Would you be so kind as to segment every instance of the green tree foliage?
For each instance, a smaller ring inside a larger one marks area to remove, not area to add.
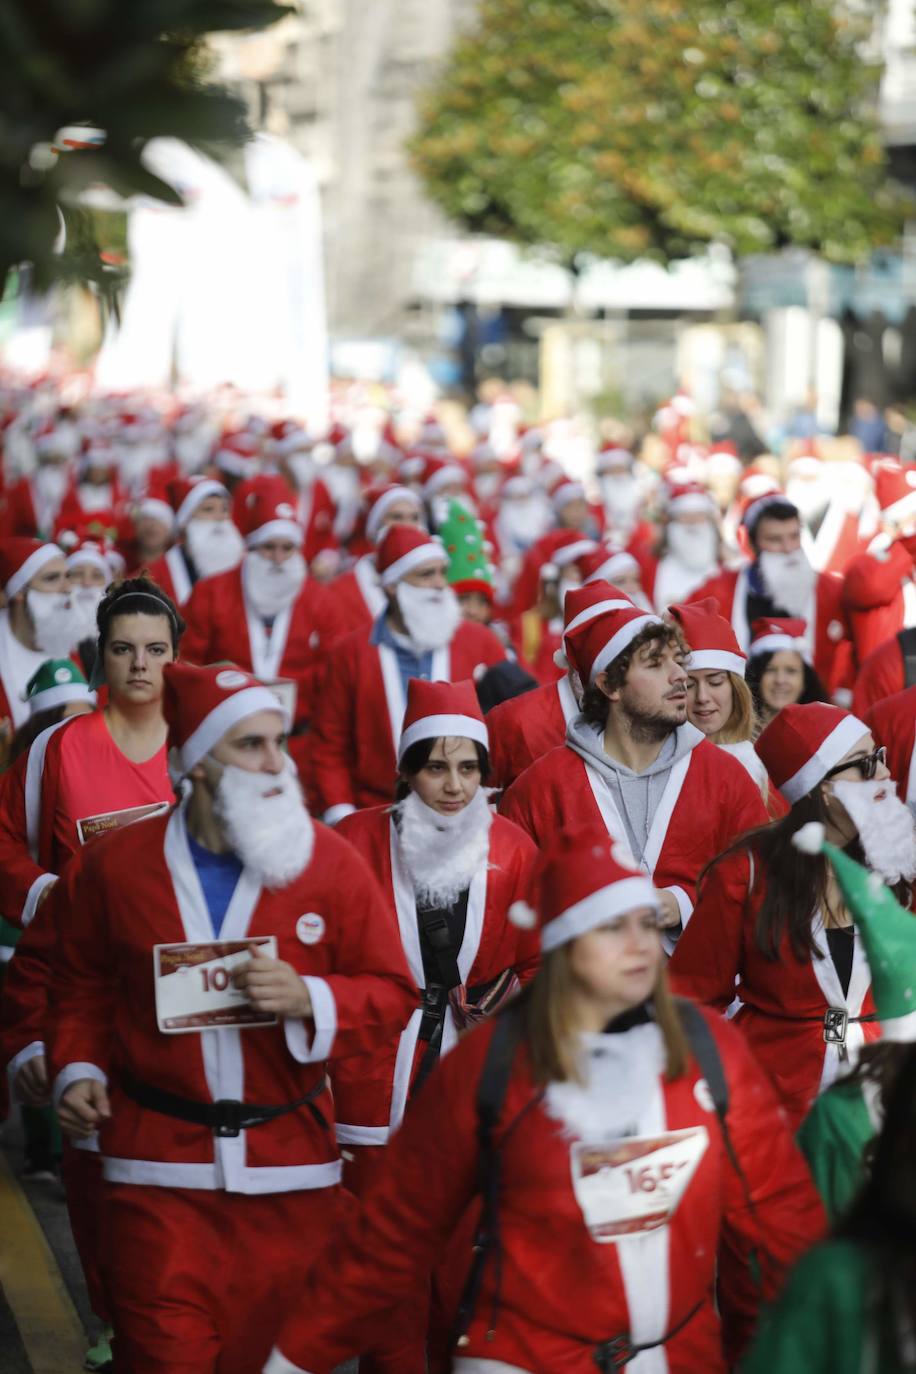
[[[836,0],[481,0],[475,29],[459,39],[435,85],[421,96],[419,129],[411,144],[413,162],[434,201],[467,228],[529,244],[551,245],[570,261],[580,252],[625,260],[683,258],[713,240],[725,241],[739,255],[771,251],[790,244],[808,246],[834,261],[856,261],[900,232],[904,195],[888,178],[875,104],[879,71],[863,56],[863,39],[881,6],[853,16]]]
[[[206,80],[201,39],[210,32],[263,28],[291,11],[270,0],[0,0],[0,287],[11,267],[28,261],[36,284],[75,278],[109,284],[111,274],[100,257],[99,216],[82,211],[75,202],[83,189],[101,184],[124,196],[141,192],[172,204],[180,203],[175,191],[146,169],[140,157],[147,140],[172,135],[196,146],[241,143],[247,136],[244,102]],[[96,149],[55,154],[55,135],[72,124],[104,130],[104,142]],[[54,251],[64,217],[67,227],[67,251],[62,255]]]

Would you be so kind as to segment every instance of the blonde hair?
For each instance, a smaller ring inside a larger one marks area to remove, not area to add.
[[[523,995],[525,1027],[534,1080],[541,1085],[553,1082],[580,1081],[581,1077],[577,1049],[578,1027],[575,1014],[576,988],[570,964],[570,945],[564,944],[544,956],[540,969]],[[660,1029],[666,1049],[665,1079],[672,1081],[686,1072],[690,1056],[689,1046],[668,982],[666,968],[662,965],[651,996],[654,1019]]]
[[[712,742],[719,744],[734,744],[754,739],[759,729],[752,693],[744,678],[729,670],[728,676],[732,689],[732,709],[727,721],[711,738]]]

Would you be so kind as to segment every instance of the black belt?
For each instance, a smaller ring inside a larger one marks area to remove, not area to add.
[[[308,1108],[318,1123],[327,1130],[328,1124],[320,1110],[314,1104],[314,1100],[324,1091],[326,1084],[325,1076],[303,1097],[292,1102],[276,1106],[260,1106],[230,1099],[226,1099],[205,1103],[168,1092],[124,1074],[117,1080],[126,1095],[143,1107],[189,1123],[209,1127],[217,1137],[229,1138],[237,1137],[242,1130],[253,1128],[292,1112],[304,1106]]]
[[[658,1340],[650,1343],[633,1345],[629,1333],[607,1340],[594,1349],[594,1362],[602,1374],[612,1374],[616,1371],[622,1369],[642,1352],[664,1345],[686,1327],[689,1322],[703,1305],[704,1299],[700,1299],[687,1315],[662,1337]]]
[[[755,1006],[750,1009],[759,1014],[777,1019],[802,1023],[820,1023],[823,1027],[823,1038],[826,1043],[845,1045],[847,1029],[850,1024],[869,1023],[875,1022],[877,1018],[875,1013],[851,1017],[845,1008],[830,1008],[821,1015],[813,1016],[789,1015],[762,1009]]]

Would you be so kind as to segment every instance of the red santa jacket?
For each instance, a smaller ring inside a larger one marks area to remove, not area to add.
[[[831,1008],[845,1011],[850,1019],[846,1034],[846,1049],[853,1059],[863,1044],[880,1037],[877,1023],[852,1020],[874,1012],[870,973],[861,940],[855,939],[853,967],[848,991],[845,995],[824,937],[816,933],[825,957],[800,961],[793,956],[787,935],[779,944],[777,958],[767,958],[756,943],[756,920],[765,894],[766,876],[755,859],[752,876],[750,853],[744,850],[717,863],[703,883],[694,913],[672,956],[670,971],[674,990],[724,1012],[736,996],[736,976],[741,980],[737,991],[743,1005],[735,1017],[758,1061],[767,1070],[795,1130],[815,1099],[846,1067],[836,1044],[824,1043],[825,1013]]]
[[[893,635],[868,655],[857,674],[853,693],[852,710],[859,718],[864,718],[871,708],[888,697],[899,694],[907,686],[903,654],[897,635]]]
[[[901,800],[916,807],[916,752],[913,747],[916,742],[916,685],[882,699],[866,712],[863,717],[878,745],[884,745],[887,750],[887,765]]]
[[[306,491],[298,492],[290,486],[290,492],[297,505],[297,520],[304,527],[305,535],[302,552],[307,562],[326,549],[338,547],[334,529],[336,508],[325,483],[317,478]],[[245,511],[248,495],[260,485],[261,478],[257,476],[243,480],[234,490],[232,506],[233,518],[240,528],[245,528]]]
[[[853,680],[852,652],[842,597],[843,581],[835,574],[820,573],[817,577],[815,592],[809,612],[803,617],[807,624],[807,638],[812,652],[814,668],[832,697],[850,693]],[[750,629],[747,618],[747,568],[727,569],[692,593],[686,600],[694,602],[713,595],[718,601],[721,614],[730,620],[742,649],[746,650],[750,640]]]
[[[670,1082],[660,1077],[637,1123],[638,1135],[656,1142],[668,1132],[693,1130],[698,1162],[669,1221],[634,1238],[598,1244],[586,1221],[589,1169],[594,1150],[609,1146],[575,1138],[546,1111],[524,1045],[518,1050],[494,1137],[499,1153],[499,1266],[490,1258],[461,1356],[535,1374],[595,1374],[595,1347],[616,1338],[647,1346],[674,1332],[663,1346],[638,1357],[647,1374],[724,1374],[728,1366],[714,1300],[717,1253],[744,1270],[751,1248],[766,1256],[760,1298],[775,1294],[789,1265],[823,1232],[823,1213],[806,1168],[787,1130],[770,1087],[738,1034],[728,1024],[709,1018],[729,1091],[728,1128],[745,1186],[728,1160],[706,1085],[692,1059],[684,1076]],[[333,1265],[314,1265],[302,1295],[291,1307],[267,1370],[328,1374],[350,1355],[368,1347],[388,1305],[412,1294],[441,1254],[479,1186],[476,1090],[492,1031],[491,1023],[468,1034],[428,1080],[390,1146],[377,1185],[335,1243]],[[753,1322],[754,1310],[735,1306],[724,1310],[727,1355],[736,1358]]]
[[[580,711],[568,679],[564,676],[560,681],[540,687],[498,704],[487,715],[491,772],[489,781],[495,787],[506,789],[533,762],[565,741],[567,723]]]
[[[657,887],[670,890],[676,899],[685,926],[693,911],[697,880],[702,869],[740,834],[769,820],[760,790],[739,761],[702,737],[690,724],[678,727],[698,739],[673,765],[652,822],[643,862]],[[628,850],[627,832],[611,791],[598,771],[567,745],[552,750],[530,766],[503,795],[499,810],[529,833],[541,849],[560,831],[599,824]]]
[[[370,643],[369,631],[357,630],[340,641],[330,650],[310,733],[310,782],[317,813],[334,822],[351,810],[392,801],[396,775],[396,750],[406,703],[398,663],[392,647]],[[462,621],[449,645],[432,655],[431,681],[459,681],[474,678],[476,670],[505,660],[505,649],[489,628]]]
[[[181,545],[177,544],[169,548],[164,555],[150,563],[145,570],[146,575],[171,597],[175,604],[182,608],[187,602],[195,584]]]
[[[307,578],[292,606],[276,617],[269,635],[263,622],[248,603],[243,593],[243,565],[225,573],[202,579],[196,583],[183,612],[188,626],[180,649],[185,660],[199,664],[230,661],[268,681],[280,678],[293,679],[298,687],[294,726],[298,730],[308,724],[315,678],[319,665],[316,635],[318,609],[324,594],[316,583]]]
[[[50,1059],[57,1101],[72,1081],[92,1076],[108,1083],[113,1115],[98,1133],[106,1178],[121,1183],[253,1193],[280,1192],[332,1186],[340,1180],[332,1100],[327,1084],[314,1100],[323,1124],[304,1108],[228,1138],[140,1106],[122,1090],[125,1075],[198,1103],[231,1100],[271,1106],[295,1101],[321,1084],[327,1059],[361,1052],[405,1022],[415,998],[389,910],[369,869],[351,847],[321,826],[315,826],[313,855],[301,875],[283,889],[263,889],[251,870],[243,869],[220,931],[223,942],[273,934],[279,954],[303,977],[313,1004],[310,1022],[285,1018],[279,1024],[168,1034],[157,1029],[153,951],[156,944],[212,943],[214,931],[189,846],[183,806],[166,817],[158,817],[99,840],[65,876],[71,916],[61,930],[51,989]]]
[[[88,713],[63,720],[42,733],[3,775],[0,785],[0,913],[13,924],[29,925],[44,888],[58,877],[81,844],[77,826],[80,821],[138,807],[172,804],[175,795],[168,773],[165,747],[143,765],[135,765],[114,745],[100,713]],[[104,750],[105,764],[92,772],[92,758]]]
[[[324,595],[317,619],[317,629],[320,647],[324,650],[355,630],[368,630],[387,605],[387,598],[378,583],[373,554],[368,554],[359,559],[354,566],[325,585]]]
[[[913,584],[913,555],[906,545],[908,541],[898,540],[882,553],[866,552],[851,560],[846,570],[843,586],[843,601],[851,631],[856,661],[861,666],[872,652],[902,629],[907,619],[905,598],[916,601],[916,588]]]
[[[16,536],[35,538],[38,534],[38,523],[31,481],[28,477],[21,477],[0,491],[0,537],[12,537]]]
[[[497,815],[492,823],[488,860],[470,883],[465,932],[457,962],[464,986],[470,989],[490,983],[509,968],[524,982],[536,971],[540,953],[539,936],[535,930],[520,930],[507,919],[508,910],[517,900],[530,900],[538,853],[529,837],[516,826]],[[410,1089],[426,1047],[418,1038],[423,1009],[417,1006],[402,1030],[369,1054],[352,1057],[335,1066],[332,1075],[339,1143],[383,1145],[403,1117]],[[400,854],[391,807],[375,807],[344,818],[338,831],[363,857],[383,887],[415,985],[421,994],[425,984],[413,886]],[[442,1053],[452,1050],[459,1036],[450,1007],[443,1026]]]

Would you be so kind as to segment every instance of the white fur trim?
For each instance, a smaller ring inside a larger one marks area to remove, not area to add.
[[[98,1082],[107,1087],[108,1077],[101,1068],[89,1062],[72,1062],[64,1067],[58,1074],[53,1085],[52,1096],[53,1106],[58,1107],[62,1097],[69,1087],[76,1082],[88,1079]]]
[[[332,827],[336,825],[347,816],[355,813],[356,807],[350,803],[340,803],[327,809],[321,818],[324,824]]]
[[[561,482],[552,494],[551,498],[555,508],[559,509],[573,500],[584,499],[585,491],[583,484],[576,481],[569,480]]]
[[[200,504],[210,496],[219,495],[229,500],[229,492],[223,484],[213,479],[206,479],[193,485],[179,506],[173,518],[179,529],[183,529],[190,521]]]
[[[646,628],[651,625],[660,625],[664,623],[659,616],[649,614],[633,619],[623,626],[599,652],[591,666],[589,682],[594,683],[598,675],[623,652],[636,637]]]
[[[279,1349],[275,1347],[272,1351],[268,1360],[263,1369],[262,1374],[310,1374],[310,1372],[294,1364],[285,1357]]]
[[[793,651],[799,654],[805,662],[811,663],[811,653],[807,642],[801,638],[797,638],[784,634],[775,633],[762,636],[751,642],[748,651],[749,657],[754,657],[762,653],[784,651]]]
[[[134,511],[135,518],[152,518],[164,525],[171,531],[175,528],[176,522],[175,513],[172,508],[166,501],[152,497],[145,497],[138,504]]]
[[[613,583],[615,576],[621,573],[639,572],[639,564],[633,555],[625,551],[620,551],[611,555],[595,572],[585,579],[583,585],[589,585],[597,581],[606,580]]]
[[[675,497],[668,503],[666,509],[669,514],[675,515],[691,513],[699,513],[713,515],[717,514],[717,509],[711,497],[704,493],[694,492]]]
[[[97,693],[89,688],[86,683],[71,682],[62,685],[47,689],[34,695],[29,698],[30,716],[57,706],[74,701],[86,701],[94,705],[97,698]]]
[[[629,600],[609,599],[593,604],[580,612],[564,627],[564,637],[571,632],[600,615],[610,611],[628,609],[634,605]]]
[[[429,716],[416,721],[405,729],[401,736],[398,749],[398,763],[400,763],[407,750],[419,740],[446,737],[468,738],[481,744],[485,748],[489,748],[488,728],[484,722],[461,714],[442,714]]]
[[[374,544],[382,522],[390,507],[401,501],[410,502],[418,512],[422,511],[422,504],[414,491],[404,485],[395,485],[390,490],[383,493],[371,507],[366,520],[366,536]]]
[[[35,879],[28,892],[20,917],[21,923],[24,929],[30,924],[37,910],[39,898],[46,887],[57,881],[57,874],[46,872],[41,874]]]
[[[107,579],[111,580],[111,568],[107,560],[98,551],[88,548],[75,551],[67,559],[67,569],[87,565],[93,566],[103,573]]]
[[[448,559],[442,543],[430,541],[414,548],[393,563],[379,575],[383,587],[392,586],[419,566],[435,561],[447,566]]]
[[[212,748],[229,729],[244,719],[263,711],[275,711],[281,715],[288,730],[290,723],[289,715],[276,696],[266,687],[258,685],[234,693],[218,704],[202,721],[181,747],[180,752],[183,774],[187,774]]]
[[[38,574],[45,565],[56,558],[65,558],[64,552],[58,545],[51,543],[45,543],[31,553],[8,581],[4,590],[8,600],[17,594],[32,578]]]
[[[301,548],[304,541],[304,529],[297,521],[289,519],[273,519],[259,527],[246,537],[246,547],[250,549],[256,548],[273,539],[279,539],[288,540]]]
[[[746,660],[744,656],[723,650],[706,649],[691,652],[685,666],[689,673],[692,669],[705,671],[718,670],[730,672],[744,678],[746,667]]]
[[[310,1044],[305,1022],[302,1018],[285,1018],[284,1023],[284,1032],[287,1048],[295,1060],[300,1063],[322,1063],[330,1057],[337,1028],[337,1015],[335,999],[329,984],[322,978],[314,975],[305,975],[302,980],[308,990],[312,1005],[311,1019],[314,1030]]]
[[[347,1144],[366,1146],[381,1146],[387,1144],[390,1134],[390,1128],[386,1126],[371,1126],[342,1123],[338,1122],[335,1126],[335,1134],[338,1145]]]
[[[434,472],[423,485],[422,490],[425,497],[432,497],[443,487],[459,481],[466,488],[469,481],[465,470],[455,464],[449,464]]]
[[[658,893],[648,878],[641,876],[633,876],[619,881],[590,894],[545,924],[541,933],[542,951],[546,953],[560,946],[626,912],[644,907],[658,911],[660,906]]]
[[[14,1099],[14,1085],[16,1077],[22,1067],[33,1059],[45,1054],[45,1046],[42,1041],[37,1040],[32,1042],[16,1054],[8,1063],[7,1070],[10,1097]]]
[[[812,790],[824,777],[861,738],[870,733],[868,727],[855,716],[849,716],[844,718],[822,742],[811,758],[791,777],[780,786],[779,790],[785,799],[792,805]]]
[[[558,569],[562,569],[597,548],[597,544],[592,539],[582,539],[553,550],[552,561]]]

